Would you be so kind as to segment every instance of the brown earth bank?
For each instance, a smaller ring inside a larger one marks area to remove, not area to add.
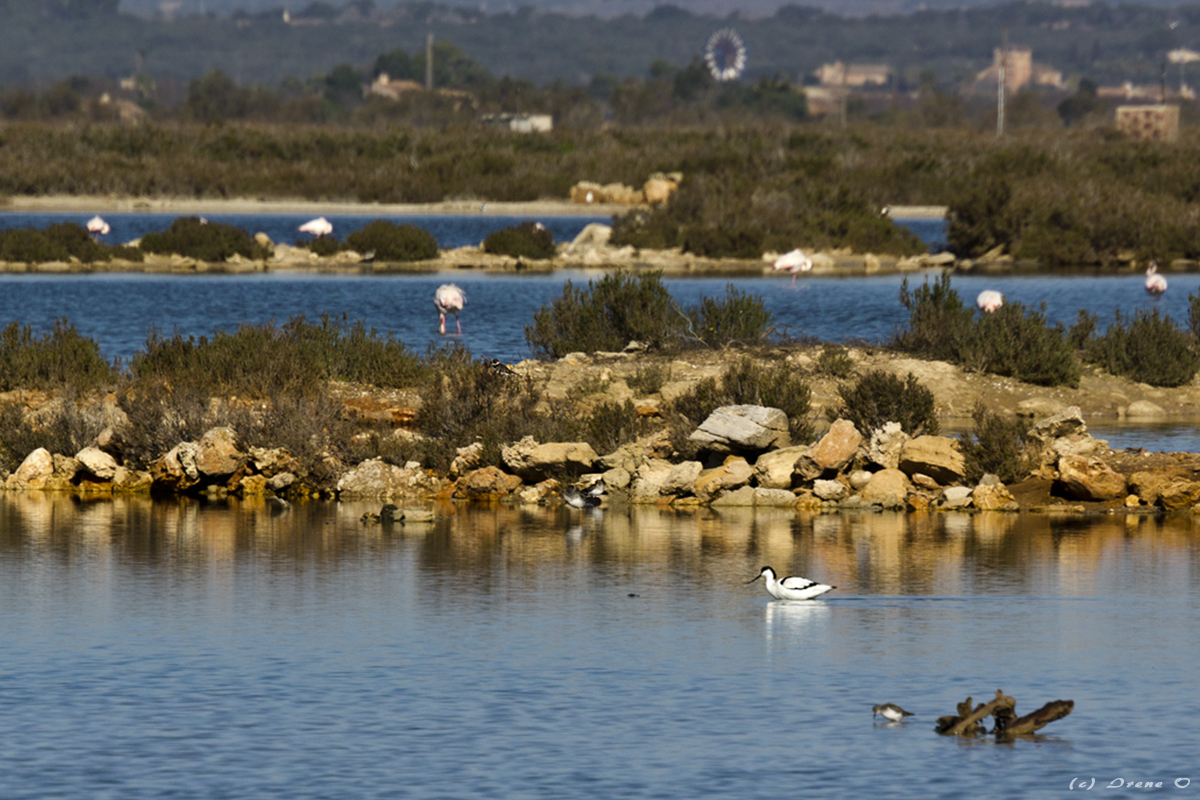
[[[848,348],[853,370],[842,380],[822,375],[816,367],[824,346],[782,346],[752,352],[760,363],[785,363],[804,376],[812,391],[813,442],[794,442],[773,433],[770,442],[717,441],[688,458],[675,451],[666,432],[671,402],[705,378],[718,378],[744,351],[693,351],[671,357],[631,353],[572,354],[556,361],[527,361],[509,366],[513,380],[528,380],[545,399],[568,400],[582,407],[629,400],[658,430],[613,452],[597,453],[586,443],[515,441],[505,448],[503,465],[481,465],[471,447],[458,449],[451,470],[439,475],[417,463],[393,464],[377,458],[350,465],[327,458],[321,482],[281,448],[245,448],[236,430],[216,426],[196,442],[180,442],[145,471],[126,467],[121,458],[120,414],[109,397],[102,410],[114,423],[78,454],[33,452],[2,483],[12,491],[54,490],[93,495],[122,492],[364,499],[401,505],[394,513],[415,518],[449,507],[434,500],[541,504],[558,503],[573,484],[582,488],[603,479],[608,491],[604,503],[781,506],[820,512],[880,508],[1097,513],[1200,512],[1200,454],[1112,450],[1087,432],[1087,422],[1185,420],[1193,417],[1200,401],[1200,386],[1160,389],[1086,370],[1077,388],[1040,387],[990,375],[967,373],[950,364],[912,359],[883,348]],[[909,437],[900,431],[855,431],[849,422],[828,423],[825,410],[840,405],[839,384],[872,370],[915,377],[932,392],[943,428],[969,431],[971,411],[979,401],[1005,416],[1022,418],[1032,426],[1026,478],[1005,486],[993,478],[967,481],[960,442],[951,436]],[[391,429],[396,437],[409,437],[420,401],[414,392],[339,383],[329,389],[350,419]],[[18,403],[35,418],[57,400],[40,392],[6,392],[0,402]],[[652,365],[664,369],[662,386],[648,395],[632,391],[629,381]],[[772,410],[758,408],[733,424],[761,425]]]

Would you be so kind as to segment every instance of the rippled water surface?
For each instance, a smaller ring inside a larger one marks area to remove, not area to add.
[[[561,509],[461,511],[430,525],[384,528],[359,523],[365,505],[312,503],[274,517],[260,504],[128,499],[82,503],[68,498],[0,496],[0,798],[575,798],[1060,796],[1077,778],[1115,779],[1195,780],[1200,723],[1191,700],[1200,674],[1200,619],[1196,525],[1190,518],[1064,518],[1022,515],[797,515],[789,512],[609,510],[583,518]],[[998,688],[1016,697],[1021,714],[1057,698],[1075,700],[1075,712],[1032,737],[1007,743],[939,737],[931,726],[968,696],[985,701]],[[782,604],[746,581],[764,564],[838,585],[825,601]],[[904,725],[872,720],[872,704],[894,701],[917,715]],[[1140,796],[1139,791],[1108,789],[1108,797]]]

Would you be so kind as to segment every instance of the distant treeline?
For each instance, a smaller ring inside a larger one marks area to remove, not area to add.
[[[289,79],[303,81],[315,74],[329,74],[339,63],[365,71],[377,55],[397,49],[423,54],[426,35],[452,43],[494,75],[546,85],[586,86],[594,79],[648,78],[655,61],[684,66],[701,56],[708,36],[716,29],[732,23],[750,48],[745,83],[784,76],[796,85],[810,80],[815,69],[830,62],[885,64],[894,72],[889,89],[903,92],[918,89],[926,72],[943,92],[957,93],[973,83],[976,73],[990,65],[1004,29],[1012,45],[1032,48],[1035,61],[1061,71],[1069,82],[1085,76],[1101,85],[1156,84],[1165,52],[1182,46],[1200,51],[1200,4],[1171,8],[1129,4],[1016,2],[991,7],[850,18],[791,4],[764,18],[702,16],[668,4],[645,15],[601,19],[542,12],[528,5],[497,13],[435,3],[313,2],[284,18],[282,7],[262,14],[145,19],[117,13],[117,0],[0,0],[0,84],[40,89],[74,75],[113,80],[141,73],[156,81],[166,95],[178,97],[187,82],[221,68],[238,85],[277,88]],[[1167,78],[1173,84],[1188,78],[1172,66]]]
[[[478,127],[351,129],[324,126],[101,124],[75,126],[15,125],[0,127],[0,195],[105,195],[213,198],[251,197],[374,202],[429,202],[470,198],[503,201],[563,199],[579,180],[640,186],[653,172],[682,172],[683,184],[667,206],[619,219],[614,238],[642,247],[681,247],[705,255],[752,257],[771,249],[851,247],[857,252],[905,254],[920,251],[920,244],[880,214],[886,204],[950,206],[949,242],[957,255],[974,258],[998,247],[1015,256],[1055,267],[1200,258],[1200,137],[1188,129],[1178,144],[1133,142],[1109,129],[1017,132],[998,140],[993,132],[897,130],[868,125],[834,128],[766,123],[736,127],[561,129],[545,134],[519,134]]]

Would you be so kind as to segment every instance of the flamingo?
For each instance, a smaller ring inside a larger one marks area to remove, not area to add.
[[[95,235],[107,235],[111,229],[109,224],[98,215],[96,215],[87,222],[85,228],[91,233]]]
[[[304,223],[298,227],[298,231],[313,234],[319,238],[332,233],[333,227],[331,223],[322,216]]]
[[[459,335],[461,335],[461,324],[458,316],[465,304],[465,293],[453,283],[440,285],[436,291],[434,302],[439,314],[440,325],[439,330],[441,334],[446,334],[446,314],[454,314]]]
[[[811,271],[813,267],[812,259],[799,249],[795,249],[779,257],[773,264],[773,269],[777,271],[784,270],[791,272],[793,276],[791,285],[794,286],[798,273]]]
[[[978,295],[976,303],[979,309],[987,313],[992,313],[999,309],[1003,303],[1003,296],[1000,292],[993,290],[985,290]]]
[[[1150,261],[1146,272],[1145,291],[1157,299],[1167,290],[1167,283],[1166,279],[1157,273],[1158,267],[1156,261]]]

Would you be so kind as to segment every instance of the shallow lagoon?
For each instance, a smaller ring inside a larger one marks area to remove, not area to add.
[[[563,509],[462,508],[433,524],[386,529],[358,522],[369,504],[310,503],[275,517],[260,503],[125,499],[79,502],[62,496],[0,496],[0,709],[7,729],[0,757],[0,795],[6,798],[649,797],[959,797],[983,791],[1030,797],[1058,796],[1076,778],[1096,778],[1097,790],[1117,779],[1193,780],[1200,725],[1192,705],[1200,660],[1200,551],[1192,518],[852,514],[813,516],[778,511],[618,509],[583,517]],[[968,695],[984,701],[999,687],[1017,698],[1020,714],[1058,698],[1076,700],[1075,712],[1032,738],[1006,743],[938,737],[932,723]],[[838,585],[824,602],[774,602],[752,578],[764,563]],[[871,704],[896,701],[918,716],[899,726],[871,719]],[[1145,792],[1108,788],[1114,798]]]

